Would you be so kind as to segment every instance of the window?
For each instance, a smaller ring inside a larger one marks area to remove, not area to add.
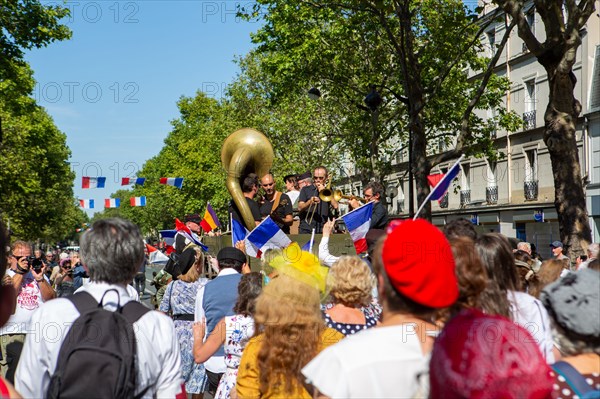
[[[462,172],[461,181],[461,191],[468,190],[470,189],[470,165],[466,164],[465,165],[461,165]]]
[[[486,33],[488,45],[488,53],[490,57],[494,57],[496,50],[496,48],[495,43],[496,45],[495,36],[495,31],[488,31]]]
[[[537,181],[537,149],[533,149],[525,151],[525,181],[528,182]]]
[[[535,10],[536,9],[532,8],[527,12],[526,16],[526,20],[528,24],[533,35],[535,35]]]
[[[493,187],[497,186],[496,175],[496,171],[497,163],[494,161],[488,161],[487,168],[487,173],[486,177],[487,183],[487,187]]]
[[[525,112],[530,112],[536,110],[536,91],[535,78],[525,82]]]

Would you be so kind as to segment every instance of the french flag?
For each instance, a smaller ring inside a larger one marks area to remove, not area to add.
[[[239,241],[244,241],[246,237],[249,233],[249,230],[238,221],[232,218],[231,219],[232,242],[232,246],[236,246],[234,245]]]
[[[122,186],[135,184],[136,185],[144,185],[146,179],[144,178],[131,178],[123,177],[122,180],[121,184]]]
[[[130,205],[133,207],[137,207],[146,206],[146,196],[143,196],[139,197],[131,197],[130,200]]]
[[[166,245],[166,251],[167,255],[174,251],[175,249],[174,250],[175,235],[177,234],[177,230],[160,230],[159,233]]]
[[[156,248],[148,244],[146,244],[146,248],[148,252],[148,256],[149,258],[148,260],[150,264],[166,264],[169,258]]]
[[[201,247],[204,251],[208,251],[208,247],[202,243],[199,237],[189,229],[186,225],[176,218],[175,220],[176,228],[177,233],[183,235],[187,239],[197,245]]]
[[[161,183],[159,184],[174,186],[180,189],[182,188],[183,180],[185,180],[181,177],[172,178],[162,177],[161,177],[159,182]]]
[[[270,216],[265,219],[248,234],[246,238],[246,253],[251,256],[258,258],[266,251],[270,249],[282,249],[288,247],[292,242],[288,236],[282,231],[272,219]]]
[[[106,177],[93,177],[83,176],[82,179],[82,189],[100,188],[104,188],[105,186]]]
[[[105,208],[116,208],[120,207],[120,199],[118,198],[107,198],[109,199],[105,199],[104,204]]]
[[[93,209],[94,207],[94,199],[81,199],[79,200],[80,206],[81,208],[86,209]]]
[[[353,241],[357,254],[363,253],[367,250],[366,235],[370,227],[373,209],[373,202],[368,202],[368,203],[342,216],[342,217]]]
[[[423,202],[415,214],[413,220],[416,220],[418,216],[427,203],[434,200],[440,200],[445,194],[449,188],[452,182],[458,175],[460,171],[460,162],[465,158],[464,153],[456,162],[440,180],[437,183]],[[434,175],[429,175],[428,180],[432,182],[438,179]]]

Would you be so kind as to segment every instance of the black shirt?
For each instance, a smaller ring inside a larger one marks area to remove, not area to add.
[[[322,227],[327,221],[331,214],[330,209],[330,203],[321,200],[318,204],[314,204],[310,205],[303,211],[299,213],[300,220],[299,233],[304,234],[308,234],[312,233],[312,229],[315,228],[317,234],[322,233]],[[315,185],[310,185],[302,188],[297,202],[307,202],[312,197],[319,197],[319,192]],[[310,224],[308,224],[306,219],[310,219],[314,209],[315,211]]]
[[[246,200],[251,211],[253,219],[259,222],[262,220],[260,211],[258,203],[250,198],[244,197]],[[232,199],[229,205],[229,212],[233,219],[239,222],[246,227],[243,219],[236,205]]]
[[[388,214],[387,207],[379,201],[374,203],[373,208],[372,217],[370,225],[370,229],[385,229],[388,222]]]
[[[282,192],[280,199],[279,204],[276,210],[272,212],[272,208],[274,204],[275,197],[274,195],[273,200],[269,201],[265,198],[265,202],[260,206],[260,212],[262,217],[266,217],[272,213],[276,214],[279,218],[284,219],[288,215],[292,215],[293,213],[292,205],[289,196]],[[273,218],[273,220],[281,229],[285,234],[290,234],[290,227],[280,222],[277,218]]]

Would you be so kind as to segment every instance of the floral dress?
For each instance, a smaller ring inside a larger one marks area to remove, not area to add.
[[[215,395],[215,399],[226,399],[230,398],[230,392],[234,387],[237,379],[238,369],[243,351],[247,343],[254,333],[254,321],[252,317],[238,314],[231,316],[225,316],[226,333],[224,347],[225,356],[224,357],[227,369],[220,381]]]
[[[182,375],[185,381],[185,388],[188,393],[197,394],[203,392],[206,379],[204,365],[195,363],[193,353],[193,320],[174,320],[175,331],[179,342],[181,357],[181,363]],[[175,280],[169,283],[167,287],[159,307],[160,311],[177,315],[187,314],[194,315],[195,311],[195,304],[198,290],[206,284],[209,280],[205,278],[200,278],[196,282],[190,283],[179,280]]]

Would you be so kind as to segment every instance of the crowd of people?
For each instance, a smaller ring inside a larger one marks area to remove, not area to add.
[[[161,292],[156,312],[141,305],[132,284],[145,266],[145,245],[138,226],[117,218],[99,220],[81,236],[80,253],[61,254],[56,265],[50,254],[40,268],[32,259],[30,243],[19,241],[9,243],[0,225],[0,273],[4,276],[0,292],[0,334],[2,346],[0,397],[43,397],[230,398],[396,398],[400,397],[501,398],[582,398],[600,394],[600,270],[597,244],[588,245],[587,257],[570,264],[561,242],[552,242],[554,258],[543,262],[528,243],[517,243],[498,233],[478,234],[471,223],[462,219],[447,224],[442,231],[423,219],[379,223],[367,233],[367,252],[354,256],[333,256],[327,248],[334,226],[318,193],[328,174],[323,167],[314,170],[316,194],[302,189],[297,196],[300,213],[316,209],[312,220],[301,217],[300,230],[318,228],[323,234],[317,256],[294,245],[262,254],[259,270],[252,271],[242,246],[221,248],[213,259],[187,234],[175,238],[177,255],[168,275],[161,272]],[[293,208],[295,194],[282,196],[273,189],[273,175],[260,178],[266,196],[259,213]],[[189,232],[199,232],[199,215],[187,215],[184,219]],[[364,192],[368,199],[381,197],[382,188],[373,183]],[[287,226],[291,218],[283,212],[273,219]],[[257,186],[250,178],[243,192],[255,193]],[[207,276],[206,265],[216,269],[216,276]]]

